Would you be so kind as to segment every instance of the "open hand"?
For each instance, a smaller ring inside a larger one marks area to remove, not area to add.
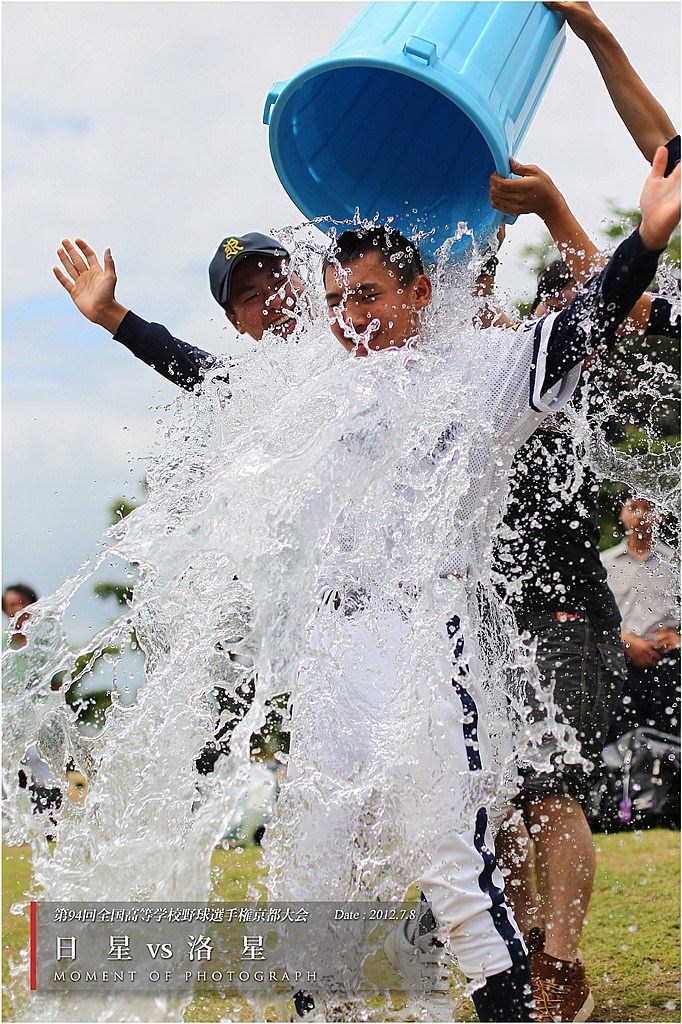
[[[680,167],[679,163],[668,177],[664,177],[668,158],[668,153],[665,147],[661,146],[656,151],[651,171],[645,183],[640,200],[640,208],[642,216],[639,232],[642,243],[649,251],[660,251],[666,247],[674,230],[680,219]]]
[[[91,321],[98,324],[115,333],[123,317],[127,311],[116,302],[114,295],[117,280],[113,258],[109,247],[104,251],[104,267],[101,266],[93,249],[82,238],[76,238],[75,243],[63,238],[62,247],[56,251],[66,273],[58,267],[53,267],[53,272],[60,283],[69,293],[77,308]]]

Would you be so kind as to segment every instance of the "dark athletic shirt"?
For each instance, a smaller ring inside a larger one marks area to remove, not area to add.
[[[147,322],[129,310],[122,321],[113,337],[127,348],[136,356],[167,379],[185,389],[191,391],[202,382],[206,373],[220,361],[214,355],[173,337],[165,327],[159,324]]]

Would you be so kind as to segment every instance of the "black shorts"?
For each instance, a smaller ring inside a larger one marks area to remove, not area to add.
[[[515,801],[518,807],[551,794],[570,795],[585,806],[591,785],[627,673],[619,627],[597,631],[583,614],[559,622],[555,614],[543,614],[524,621],[523,626],[537,641],[537,663],[544,689],[553,685],[553,698],[559,710],[557,717],[573,727],[581,746],[581,754],[594,765],[590,771],[583,764],[565,764],[560,753],[552,757],[553,771],[542,773],[529,766],[520,765],[521,789]],[[531,709],[531,721],[536,722],[546,716],[545,706],[538,703],[538,697],[530,683],[527,688],[526,703]]]

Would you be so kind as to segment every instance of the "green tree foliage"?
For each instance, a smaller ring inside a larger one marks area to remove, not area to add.
[[[128,605],[132,596],[133,584],[123,583],[116,581],[100,581],[93,586],[93,592],[97,598],[106,599],[112,599],[120,608]],[[115,525],[122,519],[126,517],[138,507],[140,501],[118,497],[109,505],[109,526]],[[145,477],[140,482],[140,487],[145,497],[148,489],[148,484]]]
[[[106,646],[96,651],[78,656],[69,675],[70,681],[65,694],[66,701],[76,713],[80,728],[87,732],[97,732],[103,727],[106,711],[111,704],[111,695],[108,689],[84,691],[84,685],[88,683],[101,659],[119,656],[120,646]]]
[[[558,251],[553,240],[546,230],[543,239],[536,243],[527,243],[522,249],[522,257],[536,279],[541,271],[552,262],[558,258]],[[530,307],[532,300],[525,301],[523,299],[520,304]]]
[[[93,585],[93,591],[96,597],[104,599],[112,598],[117,605],[125,607],[130,603],[133,588],[130,584],[126,584],[109,581],[103,581]]]

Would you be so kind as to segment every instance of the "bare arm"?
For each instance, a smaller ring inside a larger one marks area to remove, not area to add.
[[[598,249],[573,215],[564,197],[548,174],[536,165],[522,165],[511,157],[510,162],[511,170],[518,178],[503,178],[496,173],[492,174],[490,181],[490,201],[492,206],[504,213],[514,216],[534,212],[544,221],[557,246],[561,257],[567,265],[576,281],[582,283],[599,270],[605,261],[601,259]]]
[[[534,213],[541,217],[557,246],[560,255],[577,283],[583,284],[606,265],[608,257],[600,252],[574,216],[562,194],[548,174],[536,165],[522,165],[512,158],[510,162],[511,170],[518,178],[503,178],[495,173],[490,178],[490,200],[493,207],[506,214],[516,216],[526,213]],[[649,294],[642,296],[621,328],[619,333],[627,334],[645,331],[652,306]]]
[[[639,668],[649,668],[654,667],[661,661],[661,656],[652,643],[644,637],[629,633],[623,632],[621,635],[626,658]]]
[[[586,43],[595,60],[616,110],[637,146],[648,162],[652,163],[657,148],[665,144],[677,134],[673,124],[662,106],[651,93],[634,69],[625,53],[615,37],[594,12],[588,2],[546,2],[545,6],[564,15],[575,34]]]
[[[654,638],[654,642],[657,650],[667,653],[671,651],[679,650],[681,645],[682,639],[678,631],[668,627],[664,627],[657,630]]]

